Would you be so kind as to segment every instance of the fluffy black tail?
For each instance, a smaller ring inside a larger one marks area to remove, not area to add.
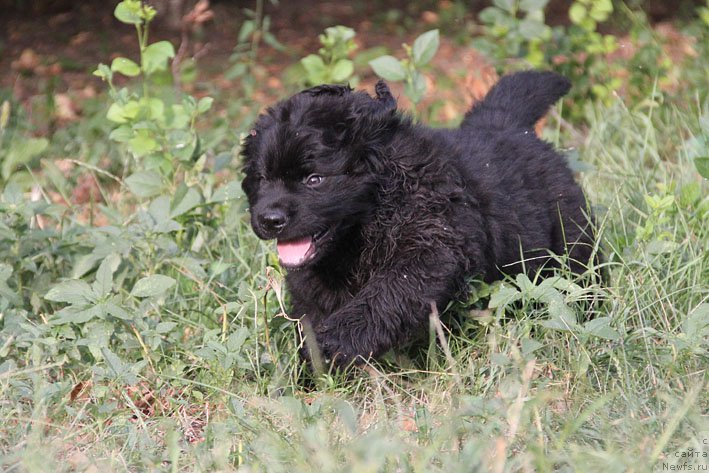
[[[500,129],[515,128],[530,128],[545,115],[549,108],[553,104],[568,92],[571,86],[570,82],[564,77],[553,72],[525,71],[505,76],[491,89],[482,101],[474,105],[464,118],[460,128],[496,128]]]

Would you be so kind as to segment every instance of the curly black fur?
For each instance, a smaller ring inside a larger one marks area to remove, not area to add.
[[[292,297],[292,315],[308,323],[324,358],[340,365],[380,354],[426,332],[432,302],[441,310],[452,299],[465,293],[466,277],[474,275],[488,281],[524,271],[532,273],[558,264],[549,254],[567,255],[571,270],[581,274],[592,255],[593,239],[583,194],[562,156],[537,137],[532,127],[571,86],[566,79],[553,73],[529,71],[503,77],[484,99],[467,113],[459,129],[430,129],[397,112],[396,101],[383,81],[376,85],[376,98],[343,86],[325,85],[309,89],[281,102],[260,116],[243,149],[245,179],[242,183],[250,204],[253,229],[260,238],[311,242],[306,260],[289,266],[286,281]]]

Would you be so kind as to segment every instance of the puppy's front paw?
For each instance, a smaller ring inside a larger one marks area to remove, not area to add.
[[[343,368],[353,364],[361,364],[370,355],[363,351],[361,346],[357,346],[355,342],[357,335],[357,331],[352,331],[351,327],[346,330],[341,330],[331,324],[325,323],[315,330],[317,345],[319,350],[322,363],[326,366],[331,366]]]
[[[354,348],[343,342],[340,338],[333,334],[328,334],[318,335],[318,345],[321,351],[321,355],[325,364],[337,367],[344,367],[349,365],[358,356]]]

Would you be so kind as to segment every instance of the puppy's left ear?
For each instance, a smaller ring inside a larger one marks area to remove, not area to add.
[[[379,80],[375,86],[376,100],[378,107],[380,113],[390,113],[396,110],[397,104],[396,100],[393,96],[387,84],[383,80]]]
[[[397,103],[386,83],[382,79],[375,85],[375,97],[372,97],[365,93],[361,93],[361,97],[367,99],[356,102],[352,110],[352,120],[358,120],[363,119],[369,122],[376,122],[382,119],[387,119],[396,111]]]
[[[321,85],[306,89],[300,92],[302,94],[313,96],[329,95],[334,96],[343,96],[352,92],[354,90],[348,85],[323,84]]]

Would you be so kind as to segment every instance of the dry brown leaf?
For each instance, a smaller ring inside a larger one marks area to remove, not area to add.
[[[40,58],[34,50],[30,48],[25,48],[22,52],[19,58],[12,62],[11,66],[13,70],[24,72],[36,72],[36,70],[40,64]]]
[[[77,204],[83,204],[91,202],[101,202],[103,199],[97,182],[93,174],[87,173],[82,175],[78,178],[76,187],[72,190],[72,201]]]
[[[59,120],[68,121],[73,121],[78,118],[77,111],[77,107],[69,95],[65,93],[59,93],[54,95],[55,111],[55,115]]]

